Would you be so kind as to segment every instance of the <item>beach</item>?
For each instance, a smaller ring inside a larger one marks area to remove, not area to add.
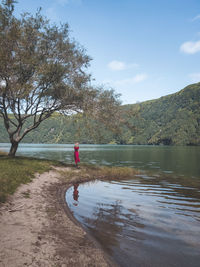
[[[36,174],[34,179],[30,183],[21,185],[14,194],[7,199],[6,203],[0,205],[0,266],[4,267],[33,266],[33,267],[40,266],[94,266],[115,266],[101,248],[73,217],[65,202],[64,195],[65,191],[72,183],[70,176],[67,182],[61,179],[62,174],[70,168],[68,167],[52,167],[51,171],[40,174]]]

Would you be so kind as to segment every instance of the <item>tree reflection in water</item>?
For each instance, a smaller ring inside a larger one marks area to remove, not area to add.
[[[123,207],[120,200],[118,200],[110,204],[106,204],[98,203],[94,209],[93,214],[90,218],[83,217],[84,222],[91,233],[99,242],[101,244],[103,244],[104,249],[111,255],[113,254],[114,250],[120,246],[120,238],[123,234],[123,232],[126,228],[126,231],[131,231],[131,236],[137,235],[137,239],[142,239],[142,235],[138,236],[136,229],[138,228],[142,228],[145,226],[139,221],[139,217],[134,209],[131,209],[131,213]],[[132,230],[135,228],[135,231]]]

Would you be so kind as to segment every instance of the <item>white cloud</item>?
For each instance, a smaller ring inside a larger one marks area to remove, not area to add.
[[[200,73],[192,73],[190,74],[189,75],[189,76],[191,80],[193,83],[200,82]]]
[[[120,61],[114,60],[109,63],[108,64],[108,68],[113,71],[118,71],[127,69],[134,68],[138,67],[138,64],[134,63],[127,64],[127,63]]]
[[[103,82],[106,83],[107,83],[113,86],[114,87],[118,87],[129,86],[142,82],[148,78],[147,74],[143,73],[139,74],[138,74],[130,78],[118,80],[108,80]]]
[[[147,75],[145,74],[138,74],[133,77],[126,79],[119,80],[115,81],[115,84],[119,86],[131,85],[135,85],[133,84],[139,83],[147,79]]]
[[[182,52],[189,54],[194,54],[198,52],[200,52],[200,41],[195,41],[197,42],[188,41],[190,42],[186,42],[181,45],[180,50]]]
[[[200,14],[196,16],[191,20],[194,21],[195,21],[200,19]]]
[[[115,71],[116,70],[124,70],[125,68],[125,63],[124,62],[116,61],[111,61],[108,65],[108,66],[110,69]]]

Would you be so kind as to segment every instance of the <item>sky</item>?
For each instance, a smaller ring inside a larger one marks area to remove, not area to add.
[[[92,58],[91,64],[88,70],[94,79],[93,83],[99,85],[103,85],[107,88],[113,88],[117,94],[121,94],[121,98],[122,104],[130,104],[158,98],[170,94],[175,93],[191,83],[195,83],[200,81],[200,0],[19,0],[14,9],[17,16],[25,11],[35,14],[37,8],[42,7],[42,14],[47,17],[53,23],[68,23],[70,28],[70,36],[80,43],[86,50],[88,55]]]

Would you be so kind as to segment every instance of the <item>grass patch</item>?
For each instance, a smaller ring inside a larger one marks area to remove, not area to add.
[[[8,195],[13,194],[18,186],[21,184],[25,184],[29,182],[33,179],[35,173],[42,173],[46,171],[50,170],[52,165],[61,165],[61,163],[55,161],[51,161],[39,159],[21,157],[17,157],[11,158],[5,155],[5,153],[1,153],[0,156],[0,202],[5,202]],[[28,194],[25,194],[25,197],[29,197]]]
[[[139,173],[139,171],[135,169],[127,167],[114,167],[102,166],[90,165],[84,164],[83,166],[82,164],[80,169],[71,168],[67,169],[69,170],[61,171],[61,176],[64,182],[65,181],[70,180],[72,183],[88,181],[97,179],[106,180],[115,180],[128,179],[132,178]]]

